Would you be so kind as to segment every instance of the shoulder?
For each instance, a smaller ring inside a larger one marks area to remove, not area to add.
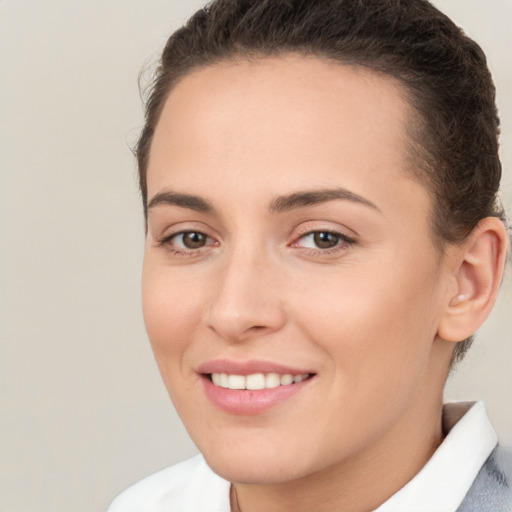
[[[493,451],[485,463],[475,481],[475,485],[477,485],[479,479],[488,484],[498,489],[508,492],[508,497],[512,499],[512,452],[508,449],[503,448],[502,446],[498,445]]]
[[[225,512],[229,512],[229,483],[218,476],[210,469],[201,454],[192,458],[157,472],[136,483],[117,496],[106,512]]]
[[[498,445],[491,454],[483,465],[467,495],[458,510],[460,512],[504,512],[512,511],[512,452]]]

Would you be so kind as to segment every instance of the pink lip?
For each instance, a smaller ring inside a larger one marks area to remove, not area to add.
[[[298,393],[311,383],[311,378],[295,384],[268,389],[264,389],[255,391],[251,390],[233,390],[220,387],[213,384],[207,377],[202,377],[206,396],[218,407],[228,413],[239,415],[253,415],[262,413],[290,398]]]
[[[209,378],[210,373],[226,373],[236,375],[247,375],[255,373],[274,373],[299,375],[312,372],[286,366],[270,362],[256,360],[240,362],[225,360],[214,360],[203,364],[198,369],[198,373],[202,374],[202,378],[205,394],[212,403],[224,411],[235,415],[251,415],[260,414],[278,405],[305,389],[314,379],[310,378],[301,382],[269,389],[255,390],[233,390],[214,385]]]

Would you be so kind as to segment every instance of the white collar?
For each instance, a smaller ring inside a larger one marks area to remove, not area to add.
[[[481,468],[497,444],[497,436],[487,416],[483,402],[469,403],[446,403],[443,412],[443,420],[448,434],[443,442],[420,472],[400,490],[373,512],[436,512],[456,512]]]

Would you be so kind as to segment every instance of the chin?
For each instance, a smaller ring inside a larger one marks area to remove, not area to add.
[[[267,447],[267,449],[260,449],[256,447],[247,448],[236,450],[218,450],[212,449],[202,452],[206,461],[213,471],[226,480],[234,483],[245,484],[257,484],[264,485],[284,483],[300,479],[312,472],[310,465],[304,459],[296,457],[298,453],[295,449],[290,451],[283,448]]]
[[[207,459],[208,464],[214,472],[224,479],[230,482],[240,484],[266,485],[279,484],[292,481],[299,479],[305,475],[298,472],[286,468],[281,464],[276,468],[272,461],[264,460],[225,461],[211,460]]]

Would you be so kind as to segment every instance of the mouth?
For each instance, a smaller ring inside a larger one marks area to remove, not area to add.
[[[201,378],[205,395],[211,403],[225,412],[236,415],[250,415],[264,413],[279,406],[306,394],[315,388],[313,381],[317,380],[317,374],[306,368],[289,366],[275,361],[258,360],[254,359],[245,361],[224,359],[216,359],[205,362],[195,370]]]
[[[231,374],[225,373],[216,373],[206,374],[205,377],[216,386],[221,388],[233,390],[245,390],[256,391],[268,389],[273,389],[286,386],[291,386],[312,378],[315,374],[305,373],[299,374],[268,372],[270,373],[254,373],[246,375]]]
[[[225,412],[236,416],[262,414],[288,402],[308,392],[305,390],[312,387],[316,376],[315,372],[307,372],[303,369],[295,369],[275,363],[256,361],[239,362],[227,361],[212,361],[199,368],[199,373],[202,379],[204,392],[211,403]]]

